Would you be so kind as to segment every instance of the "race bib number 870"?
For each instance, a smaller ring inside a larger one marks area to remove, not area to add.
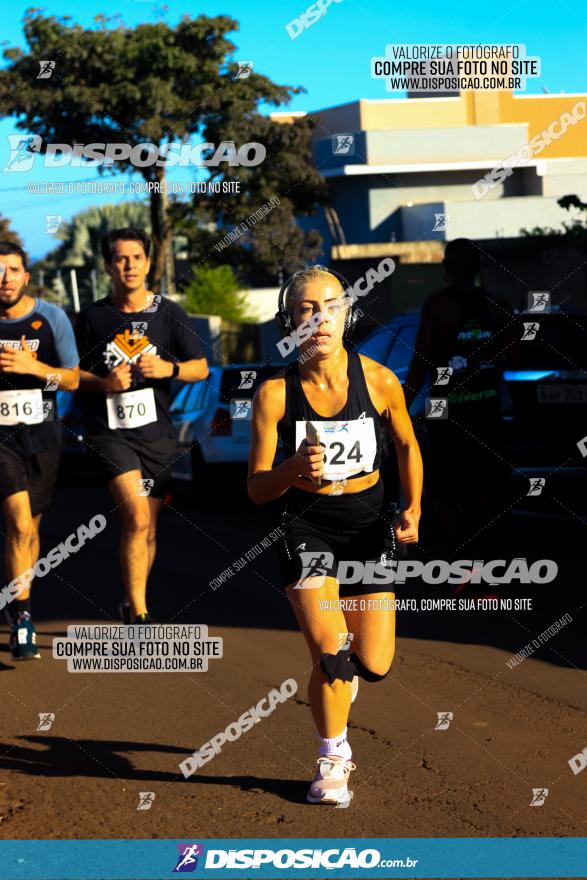
[[[372,471],[377,449],[375,429],[373,418],[360,418],[349,421],[311,421],[319,433],[320,443],[324,448],[325,462],[323,479],[335,481],[342,480],[360,473]],[[296,449],[306,437],[306,421],[296,421]]]
[[[152,387],[115,394],[107,394],[106,401],[109,429],[129,429],[141,427],[157,420],[156,404]]]

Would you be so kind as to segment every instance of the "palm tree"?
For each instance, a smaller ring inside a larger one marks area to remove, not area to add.
[[[20,238],[16,232],[10,228],[10,221],[6,218],[0,215],[0,241],[19,245],[21,247],[23,246]]]
[[[92,271],[95,271],[97,298],[105,296],[109,288],[109,280],[103,268],[100,244],[103,236],[113,229],[127,227],[139,227],[150,233],[149,207],[141,202],[126,202],[116,205],[94,206],[76,214],[71,221],[62,225],[55,236],[63,242],[37,266],[50,274],[52,270],[76,268],[80,298],[83,304],[92,301]]]

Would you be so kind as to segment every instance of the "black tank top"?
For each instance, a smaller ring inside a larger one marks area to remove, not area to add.
[[[340,412],[328,417],[318,414],[311,406],[303,390],[297,361],[285,368],[286,399],[285,414],[278,424],[278,434],[287,456],[293,455],[306,435],[306,421],[311,421],[319,432],[321,444],[325,446],[325,480],[333,480],[346,478],[351,479],[377,470],[381,463],[382,439],[382,423],[378,412],[371,400],[359,355],[347,349],[348,359],[347,375],[349,380],[347,400]],[[347,471],[358,469],[356,474]]]

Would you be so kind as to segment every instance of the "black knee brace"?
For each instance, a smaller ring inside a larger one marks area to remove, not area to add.
[[[343,681],[351,681],[357,673],[357,669],[355,664],[349,656],[348,650],[340,650],[336,655],[326,653],[321,656],[320,664],[322,669],[329,679],[332,684],[336,678]]]
[[[357,674],[361,676],[365,680],[371,682],[381,681],[386,677],[389,672],[389,668],[384,674],[375,673],[365,666],[357,655],[354,652],[351,656],[350,660],[355,668]]]

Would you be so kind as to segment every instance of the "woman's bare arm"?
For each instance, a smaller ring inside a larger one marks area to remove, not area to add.
[[[258,389],[253,400],[253,412],[251,430],[251,446],[248,471],[248,494],[252,501],[259,504],[270,501],[283,495],[299,476],[316,477],[321,476],[323,469],[323,453],[321,447],[306,446],[302,453],[302,443],[299,450],[278,465],[273,467],[278,440],[277,425],[285,413],[285,381],[282,377],[265,381]]]

